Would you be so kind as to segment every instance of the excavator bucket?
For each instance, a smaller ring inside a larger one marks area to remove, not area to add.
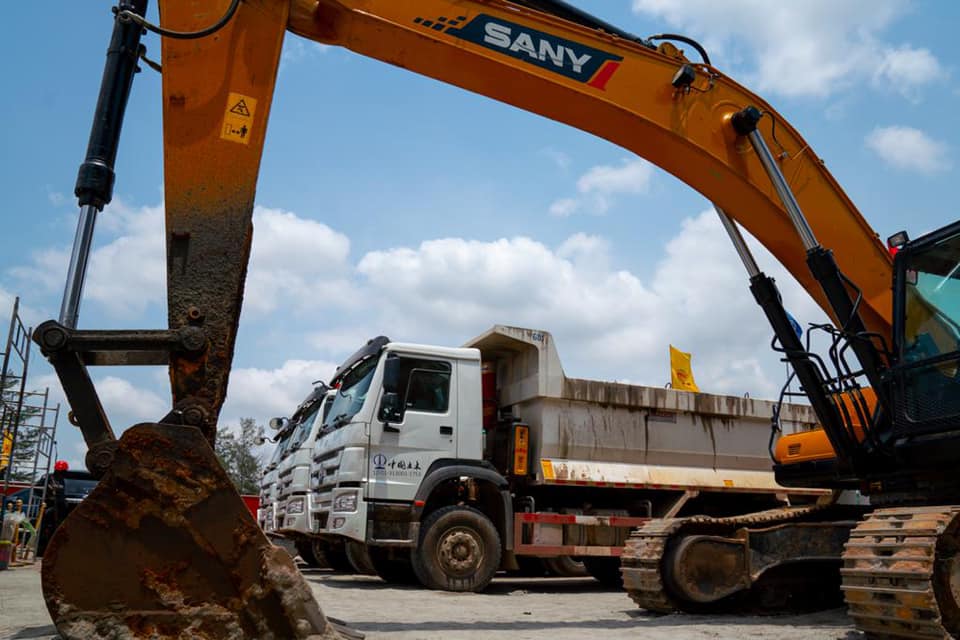
[[[62,637],[72,640],[159,638],[285,640],[307,638],[314,640],[343,638],[325,618],[288,553],[272,545],[257,525],[201,432],[193,427],[146,423],[134,426],[121,436],[114,462],[91,494],[75,509],[52,538],[43,561],[42,580],[47,607]]]

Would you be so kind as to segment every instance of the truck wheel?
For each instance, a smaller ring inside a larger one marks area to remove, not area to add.
[[[516,556],[518,569],[507,573],[512,577],[542,578],[548,575],[548,570],[545,562],[543,558],[532,556]]]
[[[326,565],[335,572],[349,574],[354,572],[346,553],[343,547],[331,547],[318,540],[314,542],[314,551],[316,556],[318,549],[318,545],[323,553]]]
[[[551,574],[561,577],[585,577],[590,575],[587,571],[583,563],[569,556],[557,556],[559,557],[544,558],[543,562]]]
[[[456,592],[481,591],[489,584],[500,565],[501,555],[500,537],[493,523],[481,511],[465,506],[448,506],[439,509],[431,514],[422,525],[418,549],[412,555],[413,569],[421,584],[429,588]]]
[[[623,589],[622,577],[620,569],[620,558],[616,557],[584,557],[582,561],[587,572],[594,578],[605,586]]]
[[[314,546],[313,541],[302,539],[295,542],[295,546],[297,551],[300,556],[309,567],[317,567],[321,566],[321,562],[314,552]]]
[[[368,552],[377,575],[387,583],[396,584],[417,584],[418,580],[413,570],[410,558],[411,554],[408,549],[398,549],[392,550],[385,547],[368,547]]]
[[[355,541],[347,541],[345,544],[346,555],[355,573],[362,575],[376,575],[375,569],[368,553],[366,545]]]

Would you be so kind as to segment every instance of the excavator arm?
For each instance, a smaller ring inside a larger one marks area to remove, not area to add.
[[[635,38],[555,0],[161,0],[165,191],[169,330],[152,332],[95,332],[49,323],[36,337],[59,374],[92,453],[88,464],[103,476],[99,486],[59,530],[44,561],[44,594],[58,629],[65,638],[160,637],[236,638],[335,637],[304,583],[274,551],[231,488],[210,447],[227,385],[249,253],[255,188],[285,31],[348,49],[522,108],[602,137],[649,160],[698,190],[764,244],[830,314],[838,315],[807,267],[805,249],[755,149],[733,127],[734,116],[750,106],[763,112],[762,134],[775,143],[776,162],[823,245],[844,247],[839,266],[863,293],[860,311],[866,331],[889,337],[891,261],[884,247],[810,147],[769,105],[707,64],[690,62],[676,47]],[[174,408],[155,424],[135,425],[116,441],[85,368],[87,364],[169,364]],[[89,577],[108,565],[117,569],[94,590]],[[119,21],[141,19],[121,11]]]

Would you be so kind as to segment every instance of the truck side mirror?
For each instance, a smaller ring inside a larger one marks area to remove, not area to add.
[[[389,354],[384,363],[384,369],[382,386],[385,393],[392,393],[396,394],[399,390],[401,360],[397,355]]]
[[[273,430],[279,430],[284,427],[288,420],[287,418],[281,417],[275,417],[270,419],[269,423],[269,427]]]
[[[379,414],[379,419],[385,423],[394,422],[400,422],[403,418],[403,414],[400,397],[396,392],[385,392],[381,399]]]

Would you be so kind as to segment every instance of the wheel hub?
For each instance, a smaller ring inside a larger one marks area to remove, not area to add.
[[[466,529],[452,529],[444,534],[439,546],[439,559],[446,572],[455,575],[466,575],[472,573],[481,565],[483,558],[483,550],[482,541]]]

